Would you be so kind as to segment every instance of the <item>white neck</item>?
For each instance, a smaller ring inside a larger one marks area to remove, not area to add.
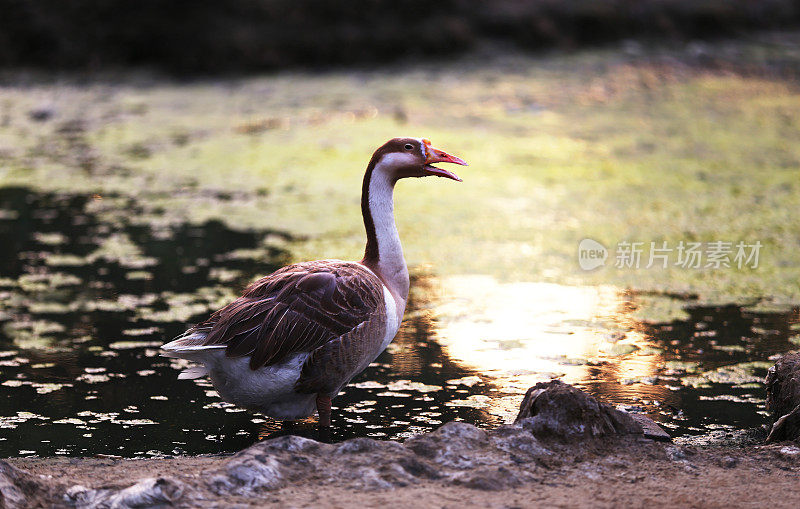
[[[393,287],[389,289],[404,301],[407,301],[409,290],[409,275],[395,222],[393,210],[393,193],[394,183],[382,166],[383,160],[373,170],[369,184],[369,194],[368,205],[373,220],[378,248],[378,258],[377,269],[382,277]]]

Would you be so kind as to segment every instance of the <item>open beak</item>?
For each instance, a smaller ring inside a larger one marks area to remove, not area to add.
[[[454,173],[444,169],[432,166],[433,163],[446,162],[465,166],[468,164],[465,161],[457,157],[450,155],[445,152],[431,146],[429,140],[424,140],[425,144],[426,152],[427,157],[423,169],[430,175],[448,178],[461,182],[463,180]]]

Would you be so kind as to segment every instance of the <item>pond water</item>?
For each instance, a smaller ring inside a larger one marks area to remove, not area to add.
[[[177,375],[186,362],[158,356],[158,346],[233,298],[252,278],[272,271],[288,259],[285,232],[233,230],[218,221],[188,226],[129,197],[44,194],[21,188],[0,189],[0,456],[53,455],[88,456],[100,454],[126,457],[233,452],[263,437],[289,432],[314,436],[314,419],[287,426],[220,401],[207,380],[179,381]],[[624,408],[649,414],[679,440],[710,441],[763,425],[764,377],[774,355],[798,348],[799,309],[757,313],[734,305],[703,308],[684,296],[635,294],[612,288],[574,287],[541,283],[500,283],[482,275],[439,279],[417,270],[405,322],[394,343],[334,401],[332,441],[361,436],[398,440],[455,419],[490,428],[512,420],[523,393],[533,383],[559,377]],[[663,320],[642,319],[641,308],[666,308]]]

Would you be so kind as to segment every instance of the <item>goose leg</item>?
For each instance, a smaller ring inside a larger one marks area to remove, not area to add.
[[[330,427],[331,423],[331,397],[326,395],[321,394],[317,394],[316,400],[316,404],[318,412],[319,418],[319,427]]]

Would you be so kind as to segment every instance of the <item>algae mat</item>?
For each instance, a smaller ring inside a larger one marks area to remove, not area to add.
[[[440,63],[320,73],[306,72],[176,83],[145,74],[88,78],[6,74],[0,94],[0,185],[30,184],[47,190],[139,196],[150,211],[166,211],[159,221],[220,219],[232,227],[273,229],[292,233],[291,256],[297,260],[322,257],[359,258],[363,234],[358,204],[362,172],[372,151],[390,137],[407,134],[430,137],[436,144],[470,161],[462,184],[428,179],[400,183],[397,193],[398,222],[410,264],[431,264],[436,274],[489,274],[504,280],[611,285],[661,291],[696,293],[715,302],[763,300],[768,304],[796,302],[800,293],[800,226],[794,217],[800,203],[800,98],[792,72],[800,61],[791,35],[762,40],[648,49],[629,44],[617,49],[535,57],[493,54]],[[580,240],[595,239],[609,250],[605,268],[582,271],[576,259]],[[701,243],[705,257],[697,267],[679,264],[679,244]],[[624,243],[642,242],[641,266],[616,262]],[[708,266],[710,243],[728,243],[728,266]],[[735,263],[736,244],[760,245],[758,263]],[[670,248],[669,262],[648,265],[651,248]]]

